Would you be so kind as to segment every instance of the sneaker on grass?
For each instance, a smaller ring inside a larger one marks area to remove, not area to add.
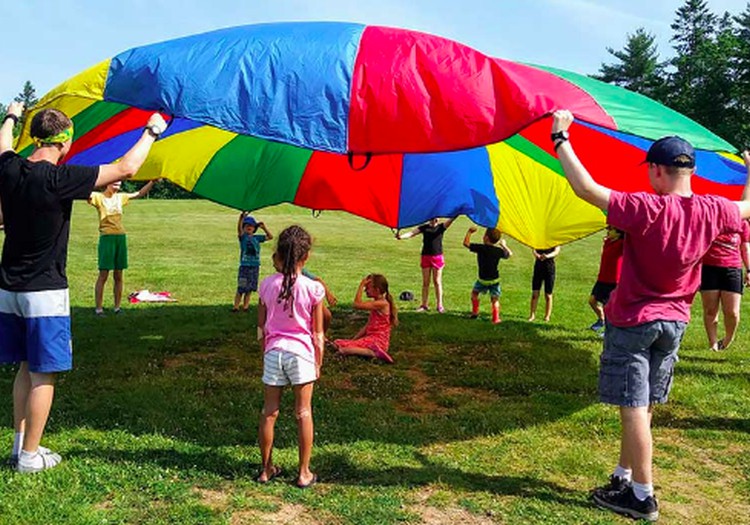
[[[601,330],[603,330],[605,326],[604,321],[600,320],[597,320],[596,322],[592,324],[589,328],[593,331],[598,332]]]
[[[659,516],[658,508],[658,504],[655,498],[651,495],[641,502],[635,495],[632,486],[630,486],[619,492],[612,491],[608,492],[595,492],[592,497],[594,503],[598,506],[612,511],[616,513],[636,519],[641,519],[652,522],[657,521]]]
[[[43,447],[39,447],[38,451],[31,453],[22,450],[18,458],[16,469],[19,473],[35,473],[50,469],[59,465],[62,460],[61,456]]]
[[[11,454],[6,462],[11,469],[15,470],[17,467],[19,457],[18,454]],[[41,453],[51,453],[51,451],[45,447],[39,446],[38,451]]]
[[[612,492],[620,492],[624,490],[631,485],[631,482],[625,478],[613,475],[610,475],[609,482],[605,485],[596,488],[591,491],[590,495],[592,499],[595,494],[607,493]]]

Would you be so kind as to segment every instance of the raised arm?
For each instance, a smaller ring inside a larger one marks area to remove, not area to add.
[[[150,192],[157,180],[151,180],[146,184],[135,194],[131,196],[132,199],[136,199],[141,198],[145,196]]]
[[[13,131],[16,124],[22,115],[24,107],[23,103],[19,102],[12,102],[8,105],[6,116],[0,126],[0,154],[13,150]]]
[[[237,236],[241,238],[243,231],[243,221],[246,216],[247,216],[248,212],[246,211],[242,211],[239,216],[237,226]]]
[[[126,179],[131,177],[138,171],[145,161],[153,144],[160,134],[166,130],[166,123],[159,113],[154,113],[149,119],[148,123],[141,136],[134,146],[121,158],[119,162],[100,166],[99,173],[95,186],[98,187],[104,187],[111,183]],[[152,131],[152,128],[160,130],[157,132]]]
[[[742,152],[742,157],[745,163],[747,171],[747,177],[745,186],[743,192],[741,201],[735,201],[740,209],[740,213],[743,219],[750,218],[750,150],[746,150]]]
[[[557,247],[554,247],[553,251],[545,255],[546,260],[547,259],[550,259],[556,257],[560,252],[560,246],[555,246]]]
[[[471,247],[470,246],[470,242],[472,234],[476,232],[478,228],[474,227],[470,227],[467,231],[463,240],[463,246],[467,248]]]
[[[513,256],[513,252],[507,244],[506,240],[502,238],[499,242],[500,246],[504,249],[505,249],[507,253],[509,258]]]
[[[444,222],[443,224],[445,229],[448,229],[454,222],[457,218],[458,217],[452,217]]]
[[[353,305],[354,309],[367,310],[377,310],[382,309],[388,306],[388,301],[384,299],[378,300],[363,300],[362,297],[365,289],[371,278],[367,275],[360,283],[354,298]]]
[[[266,236],[266,241],[271,240],[274,238],[272,233],[269,231],[264,222],[259,222],[258,225],[264,232]]]
[[[566,179],[571,186],[575,194],[580,198],[606,212],[608,207],[611,189],[596,183],[576,155],[570,140],[557,139],[555,145],[558,157],[564,171]],[[567,133],[574,119],[572,113],[567,110],[557,110],[553,115],[552,134],[563,132]]]
[[[411,238],[422,233],[421,229],[418,227],[406,233],[402,234],[399,232],[395,235],[395,239],[402,240]]]

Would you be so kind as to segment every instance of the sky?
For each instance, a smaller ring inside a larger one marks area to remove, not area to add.
[[[133,47],[230,26],[279,21],[346,21],[399,27],[432,33],[459,41],[492,56],[567,69],[585,74],[595,73],[603,62],[612,62],[605,48],[622,49],[627,35],[642,27],[656,35],[661,58],[671,55],[670,28],[676,10],[684,0],[368,0],[149,0],[0,0],[3,23],[0,33],[5,43],[0,49],[0,100],[6,104],[20,91],[25,81],[30,79],[40,96],[68,78],[101,61]],[[749,0],[708,0],[709,8],[718,14],[728,11],[733,14],[744,12],[750,4]]]

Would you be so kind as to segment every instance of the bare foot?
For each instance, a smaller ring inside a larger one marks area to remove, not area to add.
[[[528,319],[529,322],[532,322],[536,320],[535,315],[531,315]]]

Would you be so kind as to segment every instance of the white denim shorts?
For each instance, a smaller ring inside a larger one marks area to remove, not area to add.
[[[262,381],[265,385],[272,386],[300,385],[316,381],[317,377],[316,364],[309,359],[292,353],[277,349],[271,349],[264,354],[264,369]]]

